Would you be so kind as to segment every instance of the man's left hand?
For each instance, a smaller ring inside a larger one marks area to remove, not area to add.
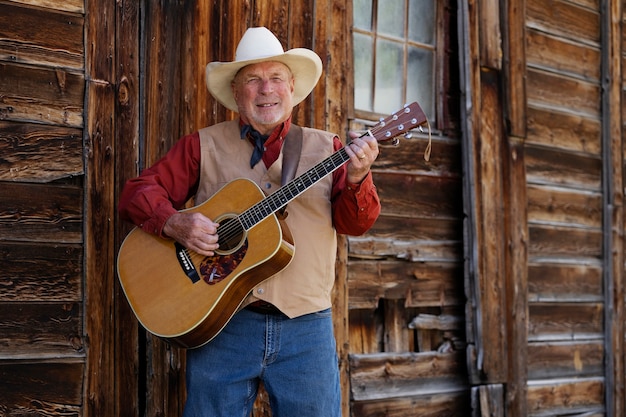
[[[346,151],[350,158],[350,162],[347,168],[347,179],[350,183],[357,184],[361,182],[368,173],[373,163],[376,159],[379,153],[378,142],[375,138],[370,135],[361,136],[355,132],[350,132],[351,142],[345,147]]]

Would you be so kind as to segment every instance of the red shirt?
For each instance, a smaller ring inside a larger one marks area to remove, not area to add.
[[[180,139],[165,156],[149,168],[145,169],[139,176],[127,182],[120,196],[119,211],[122,219],[129,221],[142,228],[146,232],[162,236],[163,227],[168,218],[183,207],[186,202],[195,195],[198,187],[200,164],[200,146],[199,133],[195,132]],[[360,235],[366,232],[375,222],[380,212],[380,201],[370,172],[360,184],[352,184],[347,182],[347,163],[333,172],[333,186],[331,198],[333,219],[333,225],[338,233],[352,235]],[[263,161],[268,167],[278,158],[282,144],[282,140],[289,129],[290,119],[282,125],[276,128],[265,143],[266,150],[263,155]],[[334,145],[335,152],[343,146],[339,138],[335,137]],[[254,145],[250,144],[251,153]]]

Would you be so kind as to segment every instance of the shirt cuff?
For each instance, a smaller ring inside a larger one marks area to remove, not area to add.
[[[140,225],[140,228],[146,232],[163,238],[169,238],[163,232],[163,228],[166,222],[173,214],[177,213],[177,210],[172,207],[165,206],[161,209],[156,211],[153,216]]]

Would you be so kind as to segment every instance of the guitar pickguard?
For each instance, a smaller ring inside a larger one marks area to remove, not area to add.
[[[207,284],[212,285],[220,282],[226,278],[237,268],[244,258],[247,252],[248,246],[247,238],[240,247],[234,252],[223,255],[218,255],[211,257],[206,257],[200,264],[199,272],[201,277]]]

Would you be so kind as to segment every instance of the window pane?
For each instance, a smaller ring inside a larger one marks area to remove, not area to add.
[[[378,12],[377,29],[378,33],[399,37],[404,37],[405,13],[405,0],[378,0]]]
[[[356,33],[354,35],[354,84],[355,82],[354,91],[355,107],[362,110],[372,111],[372,98],[373,76],[373,42],[371,37]]]
[[[403,48],[401,43],[394,42],[383,40],[378,40],[376,54],[376,80],[374,106],[374,111],[378,113],[392,113],[402,106],[403,88]]]
[[[408,37],[410,40],[430,45],[434,45],[435,13],[435,7],[434,0],[409,0],[409,11],[408,24],[409,32]]]
[[[406,93],[407,91],[407,102],[417,101],[425,113],[429,120],[434,121],[434,87],[433,66],[434,52],[420,48],[410,47],[408,55],[407,84]]]
[[[354,0],[353,8],[354,22],[354,26],[357,28],[368,31],[372,31],[372,0]]]

